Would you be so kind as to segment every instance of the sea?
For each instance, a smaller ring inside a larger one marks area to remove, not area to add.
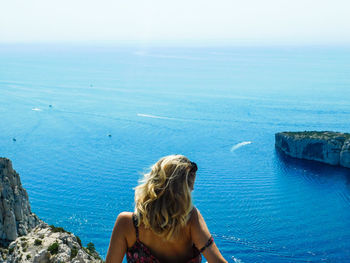
[[[275,132],[304,130],[350,132],[350,47],[332,46],[168,46],[164,45],[30,44],[1,44],[0,49],[0,156],[10,158],[29,196],[32,211],[49,224],[60,226],[80,237],[84,245],[93,241],[98,252],[105,258],[116,217],[121,211],[134,211],[134,187],[153,163],[165,155],[182,154],[198,164],[198,170],[193,195],[193,204],[200,210],[219,249],[228,262],[350,262],[350,169],[335,167],[315,162],[288,158],[275,149]]]

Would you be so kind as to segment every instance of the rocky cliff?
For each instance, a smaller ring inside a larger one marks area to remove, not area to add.
[[[33,228],[41,222],[36,215],[32,213],[29,202],[27,193],[23,187],[22,187],[19,175],[13,170],[11,160],[4,158],[0,158],[0,245],[5,246],[9,244],[9,242],[13,241],[19,236],[25,235]]]
[[[275,146],[286,154],[292,157],[317,161],[332,165],[336,165],[350,168],[350,134],[344,133],[325,131],[305,131],[303,132],[283,132],[275,134]]]
[[[19,175],[13,170],[11,160],[4,158],[0,158],[0,262],[9,263],[25,262],[30,263],[59,263],[68,262],[79,263],[102,262],[92,243],[88,244],[87,248],[83,247],[79,238],[73,234],[60,227],[50,226],[38,218],[35,214],[31,212],[30,204],[26,190],[22,187]]]
[[[7,248],[0,249],[0,262],[9,263],[21,262],[26,263],[68,263],[66,262],[79,263],[102,262],[93,245],[88,245],[88,248],[83,247],[79,238],[73,234],[64,230],[63,228],[52,226],[50,226],[43,222],[42,222],[30,232],[28,234],[18,238],[10,244]]]

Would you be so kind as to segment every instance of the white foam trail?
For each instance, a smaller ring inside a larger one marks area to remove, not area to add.
[[[137,116],[144,117],[153,118],[160,119],[175,120],[176,120],[175,118],[171,118],[167,117],[157,116],[153,115],[145,114],[138,113]]]
[[[43,111],[41,109],[37,108],[32,108],[33,111]]]
[[[243,261],[239,259],[234,257],[235,256],[232,256],[232,260],[236,263],[243,263]]]
[[[242,142],[237,144],[233,146],[232,147],[230,151],[233,152],[239,148],[241,147],[252,143],[251,141],[244,141]]]

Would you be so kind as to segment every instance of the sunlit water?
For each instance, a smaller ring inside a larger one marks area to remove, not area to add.
[[[230,262],[350,262],[350,170],[287,158],[274,150],[274,133],[287,130],[330,130],[350,132],[350,50],[342,48],[129,48],[108,48],[25,46],[0,46],[0,155],[10,158],[29,194],[32,210],[48,223],[61,226],[80,236],[84,243],[92,241],[100,253],[105,257],[113,224],[120,211],[133,211],[133,189],[144,170],[164,155],[181,153],[198,163],[199,168],[193,197],[195,205],[200,209],[224,257]]]

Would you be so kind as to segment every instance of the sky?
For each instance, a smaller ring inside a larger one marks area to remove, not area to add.
[[[280,43],[303,44],[341,44],[350,45],[350,0],[201,0],[94,0],[0,0],[0,43],[46,42],[91,42],[103,42],[110,43],[128,41],[151,42],[209,42],[245,43]]]

